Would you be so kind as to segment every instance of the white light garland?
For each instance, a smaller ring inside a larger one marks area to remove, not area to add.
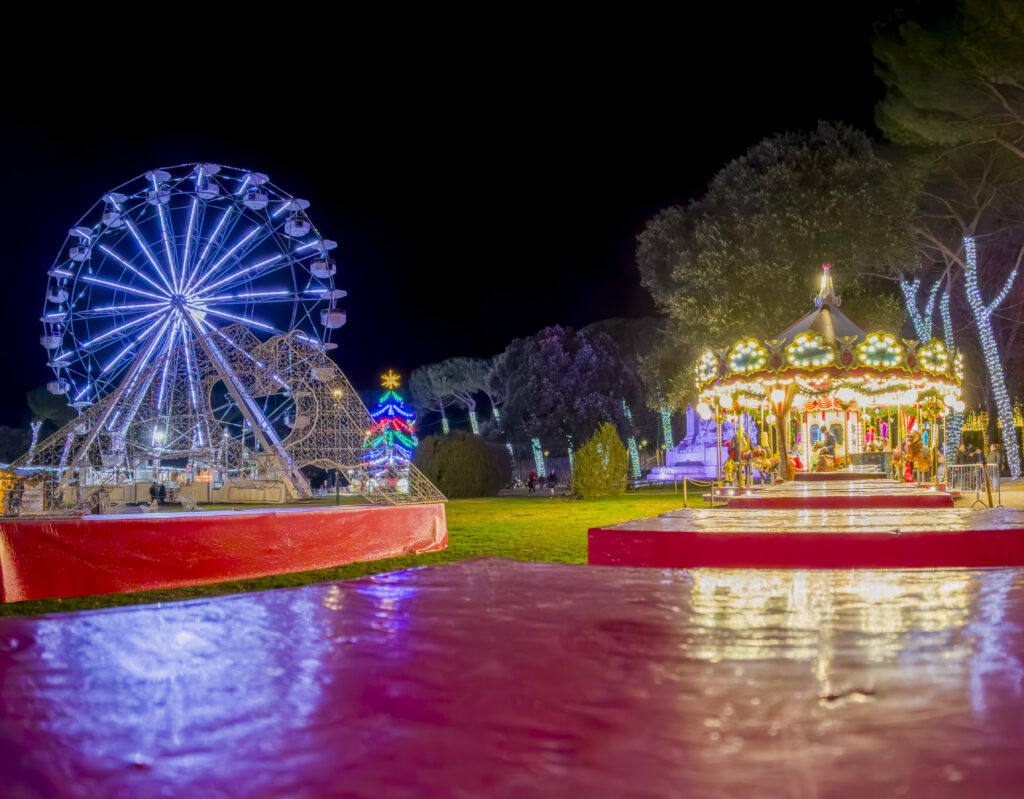
[[[986,306],[982,300],[978,283],[976,246],[973,238],[965,237],[964,241],[967,258],[966,281],[966,290],[968,301],[975,319],[979,340],[981,344],[999,419],[1003,432],[1003,446],[1011,476],[1017,479],[1021,474],[1021,465],[1013,423],[1013,416],[1002,367],[990,320],[991,313],[1004,299],[1016,275],[1016,268],[1010,275],[1005,286],[993,302]]]

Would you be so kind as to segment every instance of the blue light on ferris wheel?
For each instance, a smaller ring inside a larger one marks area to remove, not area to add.
[[[100,245],[99,249],[106,254],[113,258],[136,275],[150,284],[159,291],[166,294],[165,289],[143,273],[138,270],[126,260],[105,245]]]
[[[182,261],[182,284],[185,280],[185,273],[188,267],[188,262],[191,242],[194,234],[196,215],[199,199],[196,197],[192,199],[190,212],[187,226],[185,246]]]

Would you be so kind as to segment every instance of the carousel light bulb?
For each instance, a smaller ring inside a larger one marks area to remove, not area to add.
[[[724,407],[732,407],[734,400],[733,396],[727,393],[720,396],[719,403]]]
[[[776,388],[771,391],[770,397],[773,403],[780,404],[784,401],[785,397],[785,391],[780,388]]]
[[[944,404],[949,408],[953,408],[957,402],[957,398],[951,393],[947,393],[943,399]]]
[[[695,409],[698,415],[705,421],[711,418],[712,414],[712,409],[706,402],[700,402]]]
[[[963,413],[965,409],[966,405],[963,400],[957,400],[953,408],[956,413]]]
[[[844,386],[837,391],[836,396],[844,404],[852,402],[855,396],[855,392],[851,388]]]
[[[903,404],[911,405],[917,402],[919,395],[917,390],[912,388],[904,392],[901,399]]]

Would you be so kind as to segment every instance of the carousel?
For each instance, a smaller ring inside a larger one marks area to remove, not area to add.
[[[744,414],[758,421],[759,441],[747,442],[741,434],[728,443],[729,454],[720,474],[744,479],[745,472],[775,470],[782,479],[793,479],[796,471],[886,470],[903,479],[922,479],[936,470],[939,448],[944,442],[944,420],[949,413],[964,410],[961,395],[962,355],[947,351],[941,341],[900,340],[893,332],[862,330],[839,310],[840,297],[835,294],[829,266],[824,264],[820,290],[812,310],[771,340],[742,339],[728,349],[707,351],[697,364],[698,412],[703,419],[732,420],[736,431]]]

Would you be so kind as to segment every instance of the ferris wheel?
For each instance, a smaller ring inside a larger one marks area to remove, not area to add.
[[[322,349],[332,349],[331,334],[345,323],[345,314],[336,304],[347,293],[334,287],[337,264],[330,254],[337,244],[321,237],[306,213],[310,202],[296,198],[273,185],[265,174],[205,162],[152,170],[108,192],[72,228],[48,275],[41,341],[56,378],[47,387],[80,408],[98,401],[133,375],[183,349],[187,358],[199,339],[224,326],[240,323],[262,338],[294,331],[306,342]]]

